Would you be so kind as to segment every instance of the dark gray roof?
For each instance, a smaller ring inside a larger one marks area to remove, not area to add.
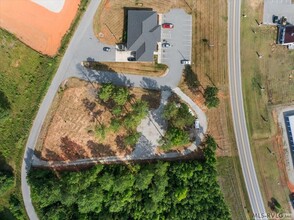
[[[141,61],[153,61],[153,54],[156,49],[157,44],[160,40],[160,27],[157,21],[157,13],[153,11],[137,10],[128,10],[128,19],[127,42],[127,49],[132,51],[136,51],[136,60]]]

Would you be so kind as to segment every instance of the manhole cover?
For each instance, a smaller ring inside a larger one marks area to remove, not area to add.
[[[100,39],[101,38],[105,37],[104,36],[104,35],[101,31],[99,34]]]

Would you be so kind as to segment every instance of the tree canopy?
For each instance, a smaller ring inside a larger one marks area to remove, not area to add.
[[[217,174],[215,164],[215,143],[213,139],[209,137],[204,151],[205,159],[201,161],[159,162],[148,164],[110,165],[98,165],[88,170],[73,172],[60,172],[57,174],[52,171],[46,170],[31,170],[29,174],[29,182],[31,186],[32,198],[40,219],[61,219],[63,220],[72,219],[163,219],[186,220],[193,219],[230,219],[231,217],[216,179]]]
[[[219,91],[217,87],[213,86],[207,86],[204,93],[205,103],[206,104],[208,108],[216,107],[218,106],[220,101],[218,97],[217,98],[218,91]]]

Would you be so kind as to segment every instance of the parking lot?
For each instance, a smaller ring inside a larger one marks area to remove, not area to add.
[[[161,32],[161,36],[162,42],[164,41],[170,44],[171,47],[167,48],[162,48],[160,44],[159,49],[159,62],[166,64],[169,66],[180,65],[181,60],[191,60],[192,36],[192,17],[183,10],[181,9],[173,9],[167,13],[162,15],[161,22],[164,23],[171,23],[175,26],[171,29],[166,29],[162,28]]]
[[[274,25],[273,20],[273,15],[275,15],[279,17],[279,20],[282,16],[286,17],[288,22],[294,25],[294,4],[291,3],[291,0],[264,0],[264,6],[263,23],[266,24]]]

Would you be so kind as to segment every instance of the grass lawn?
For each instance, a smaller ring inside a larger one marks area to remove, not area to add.
[[[23,219],[27,218],[23,205],[20,186],[20,171],[24,148],[33,120],[37,112],[40,103],[46,92],[52,78],[57,69],[60,59],[60,55],[53,58],[42,55],[38,53],[22,43],[12,35],[0,28],[0,55],[1,59],[0,72],[0,90],[7,98],[11,107],[9,116],[0,122],[0,159],[0,167],[10,166],[14,173],[15,177],[15,187],[10,191],[0,197],[0,216],[6,219],[16,219],[16,217]],[[60,54],[63,54],[68,40],[73,33],[69,31],[63,40],[63,44],[60,50]],[[79,18],[87,2],[83,0],[77,13],[76,20]],[[72,29],[76,26],[77,22],[73,21]]]
[[[111,71],[119,73],[133,74],[135,75],[154,76],[158,76],[156,77],[162,76],[165,74],[168,67],[164,64],[153,63],[147,62],[139,62],[141,63],[133,62],[102,62],[104,63],[96,62],[91,62],[90,65],[91,68],[99,70]]]
[[[243,91],[244,100],[248,129],[251,142],[252,152],[258,178],[266,208],[269,200],[273,197],[278,200],[285,212],[289,212],[288,195],[288,191],[283,170],[279,169],[277,159],[269,152],[274,152],[277,156],[276,129],[272,117],[271,110],[274,105],[289,103],[293,101],[294,87],[294,81],[289,79],[294,70],[294,52],[288,51],[286,47],[275,45],[277,31],[276,27],[266,26],[258,26],[256,20],[262,21],[263,4],[251,5],[249,0],[243,1],[242,11],[248,16],[241,19],[241,52]],[[259,59],[257,53],[263,56]]]
[[[217,154],[219,178],[219,182],[224,193],[225,199],[231,210],[233,219],[244,219],[251,215],[251,209],[246,190],[242,177],[242,171],[239,162],[237,149],[235,144],[230,105],[228,81],[227,56],[227,1],[223,0],[213,0],[209,1],[195,1],[193,15],[193,49],[192,68],[201,84],[198,93],[189,90],[186,84],[183,83],[180,85],[181,89],[199,105],[205,108],[203,96],[204,88],[208,85],[212,86],[214,85],[219,88],[219,92],[220,104],[218,108],[208,109],[206,112],[208,119],[208,133],[214,137],[218,145]]]
[[[241,169],[240,164],[236,164],[238,161],[238,157],[218,157],[217,162],[218,179],[225,198],[228,204],[231,209],[232,215],[232,219],[244,220],[251,216],[250,206],[248,210],[248,205],[250,205],[249,201],[245,201],[244,194],[238,190],[243,188],[242,184],[241,186],[243,180],[242,176],[235,172],[235,170]]]

